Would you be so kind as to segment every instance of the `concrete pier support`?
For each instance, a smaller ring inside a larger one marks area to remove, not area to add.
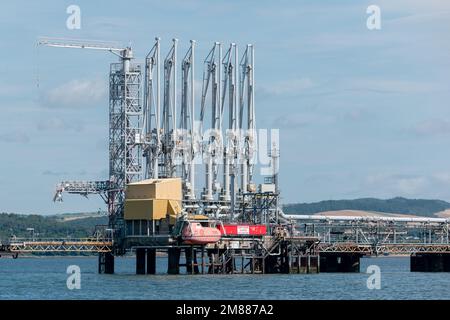
[[[208,254],[209,263],[208,270],[208,274],[213,274],[218,273],[218,268],[219,254],[214,251],[209,251]]]
[[[428,253],[418,253],[411,255],[410,260],[410,272],[450,272],[450,254]]]
[[[308,260],[309,256],[300,256],[298,260],[298,273],[308,273]]]
[[[264,260],[264,267],[265,273],[271,274],[276,273],[282,273],[282,269],[281,269],[278,256],[267,256]]]
[[[194,249],[191,247],[187,248],[185,248],[185,256],[186,272],[189,274],[193,274],[194,272],[193,263],[194,265],[193,257],[193,253]]]
[[[197,249],[193,249],[192,251],[193,265],[193,270],[195,274],[199,274],[199,268],[197,256]]]
[[[205,274],[206,265],[205,262],[205,246],[202,246],[201,251],[201,273],[204,274]]]
[[[289,244],[285,242],[281,244],[280,245],[281,252],[280,259],[280,273],[290,273],[290,257]]]
[[[98,272],[101,274],[114,274],[114,257],[111,252],[106,252],[102,253],[99,253],[98,268]]]
[[[136,249],[136,274],[145,274],[146,269],[145,268],[146,257],[145,256],[146,252],[145,249],[141,248],[137,248],[139,249]]]
[[[146,250],[147,258],[147,264],[146,268],[147,270],[147,274],[155,274],[156,272],[156,249],[148,249]]]
[[[315,255],[306,255],[304,256],[296,256],[290,257],[290,262],[289,273],[294,274],[320,273],[319,272],[320,261],[319,256]]]
[[[168,248],[168,274],[179,274],[179,269],[180,265],[179,264],[181,249],[179,248]]]
[[[361,255],[356,253],[328,253],[320,253],[320,272],[348,272],[346,273],[355,272],[360,272],[360,259]]]

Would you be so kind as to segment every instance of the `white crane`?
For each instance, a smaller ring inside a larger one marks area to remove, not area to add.
[[[241,155],[241,193],[254,192],[253,183],[253,159],[256,146],[255,142],[256,136],[254,97],[254,49],[253,45],[249,44],[246,49],[241,59],[240,64],[241,71],[240,84],[239,120],[239,128],[241,132],[244,132],[244,144]],[[247,119],[246,128],[244,128],[244,113],[247,113]]]
[[[162,138],[163,176],[167,178],[175,176],[176,172],[175,158],[176,154],[176,130],[177,126],[176,117],[177,107],[176,109],[177,101],[177,65],[176,67],[177,59],[177,39],[173,39],[173,44],[164,61],[164,85],[162,118],[161,123]]]
[[[127,71],[129,68],[129,63],[132,58],[133,60],[133,53],[131,47],[122,47],[113,42],[86,40],[72,39],[60,38],[40,37],[38,40],[38,45],[42,45],[50,47],[66,48],[85,49],[99,50],[108,51],[118,56],[123,61],[124,65],[124,71]]]
[[[206,128],[209,133],[203,140],[200,149],[195,124],[195,80],[194,76],[195,40],[190,40],[190,46],[183,59],[177,62],[177,50],[178,40],[174,39],[167,55],[161,60],[160,38],[155,38],[156,42],[145,58],[145,75],[142,95],[140,65],[132,64],[133,52],[130,47],[123,47],[111,42],[48,38],[41,38],[38,44],[51,47],[100,50],[110,52],[119,57],[121,62],[111,64],[109,106],[109,181],[65,181],[58,185],[55,200],[61,200],[62,191],[86,196],[90,194],[100,194],[108,204],[108,209],[114,229],[123,217],[124,191],[126,184],[146,178],[167,178],[181,175],[185,204],[191,208],[203,208],[207,214],[219,211],[233,214],[244,198],[243,194],[255,191],[253,180],[253,159],[256,147],[254,92],[254,45],[247,45],[243,55],[239,58],[237,45],[232,42],[222,58],[222,43],[216,42],[204,61],[202,92],[200,104],[200,134]],[[199,148],[202,152],[205,163],[205,183],[201,198],[197,198],[195,192],[195,157]],[[177,110],[177,70],[181,66],[180,115]],[[238,175],[240,175],[240,191],[237,190]],[[223,170],[223,179],[219,178],[219,168]],[[274,182],[277,177],[274,172]]]
[[[195,200],[195,164],[194,160],[197,150],[196,151],[195,118],[195,80],[194,75],[195,41],[191,40],[189,49],[182,61],[182,82],[181,105],[181,112],[180,123],[181,135],[178,136],[179,143],[182,160],[182,168],[181,172],[184,185],[185,198],[188,200]]]
[[[146,163],[145,178],[151,178],[155,179],[159,178],[159,160],[162,148],[161,144],[160,115],[160,39],[157,36],[155,45],[153,47],[147,55],[145,61],[145,73],[144,96],[144,126],[147,136],[147,145],[144,151],[144,155],[146,159]],[[155,83],[155,72],[156,74],[156,86]]]
[[[110,72],[109,117],[109,181],[84,181],[80,182],[66,181],[58,184],[54,200],[61,200],[61,192],[80,194],[86,196],[90,194],[100,194],[108,204],[108,212],[110,216],[110,224],[115,228],[121,229],[123,222],[124,189],[127,183],[142,179],[142,148],[145,143],[142,134],[142,109],[140,104],[141,86],[141,71],[139,65],[132,65],[133,53],[131,47],[122,47],[110,42],[72,39],[44,38],[38,39],[38,45],[61,48],[84,49],[107,51],[112,53],[120,58],[120,63],[112,63]]]
[[[206,58],[204,62],[203,83],[200,115],[201,131],[203,134],[203,126],[206,109],[207,97],[209,92],[211,106],[211,127],[209,131],[209,136],[203,148],[204,160],[206,161],[205,172],[205,189],[203,193],[203,200],[212,201],[215,193],[219,190],[219,184],[217,180],[218,168],[218,162],[220,162],[222,141],[221,136],[221,87],[221,75],[222,51],[220,42],[216,42]]]
[[[237,46],[232,42],[225,54],[222,62],[223,66],[223,85],[221,105],[222,122],[225,109],[228,111],[228,130],[226,130],[223,153],[223,190],[221,196],[221,200],[227,201],[231,201],[230,188],[231,187],[234,198],[235,186],[235,169],[237,154],[237,93],[238,87],[236,81],[238,77],[238,59]],[[228,103],[228,107],[225,107],[226,99]]]

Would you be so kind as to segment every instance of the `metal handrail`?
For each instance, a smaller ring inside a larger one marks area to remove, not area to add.
[[[37,243],[48,242],[46,243],[53,242],[73,243],[90,242],[112,242],[112,238],[98,237],[87,237],[85,238],[18,238],[10,239],[7,243],[12,245],[24,243]]]

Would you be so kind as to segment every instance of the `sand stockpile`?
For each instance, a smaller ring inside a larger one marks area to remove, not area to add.
[[[450,218],[450,209],[449,209],[435,213],[435,216],[443,218]]]
[[[398,214],[392,213],[388,213],[371,211],[357,210],[336,210],[334,211],[326,211],[314,214],[316,215],[327,216],[344,216],[365,217],[418,217],[415,215]],[[448,213],[450,217],[450,209]]]

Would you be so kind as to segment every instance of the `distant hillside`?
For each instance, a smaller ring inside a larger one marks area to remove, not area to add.
[[[30,237],[31,233],[25,229],[33,227],[36,237],[49,238],[76,237],[86,237],[92,235],[96,225],[104,225],[108,223],[108,217],[96,213],[88,214],[70,214],[49,216],[35,215],[25,215],[6,213],[0,213],[0,240],[4,240],[9,239],[13,234],[17,237]]]
[[[9,239],[13,234],[17,237],[28,237],[32,234],[25,229],[34,227],[37,237],[53,238],[70,237],[86,237],[92,235],[96,225],[105,225],[109,222],[106,215],[99,213],[73,213],[49,216],[35,215],[24,215],[8,213],[0,213],[0,240],[4,240]],[[364,198],[352,200],[331,200],[309,203],[288,204],[283,207],[284,212],[288,214],[312,214],[329,211],[348,210],[356,210],[397,214],[404,214],[424,216],[433,216],[437,213],[450,209],[450,203],[440,200],[409,199],[399,197],[385,200],[373,198]]]
[[[450,203],[440,200],[408,199],[400,197],[389,199],[364,198],[351,200],[330,200],[311,203],[288,204],[283,207],[284,212],[288,214],[313,214],[326,211],[347,210],[354,210],[373,211],[389,213],[406,214],[425,216],[434,216],[434,214],[450,208]]]

